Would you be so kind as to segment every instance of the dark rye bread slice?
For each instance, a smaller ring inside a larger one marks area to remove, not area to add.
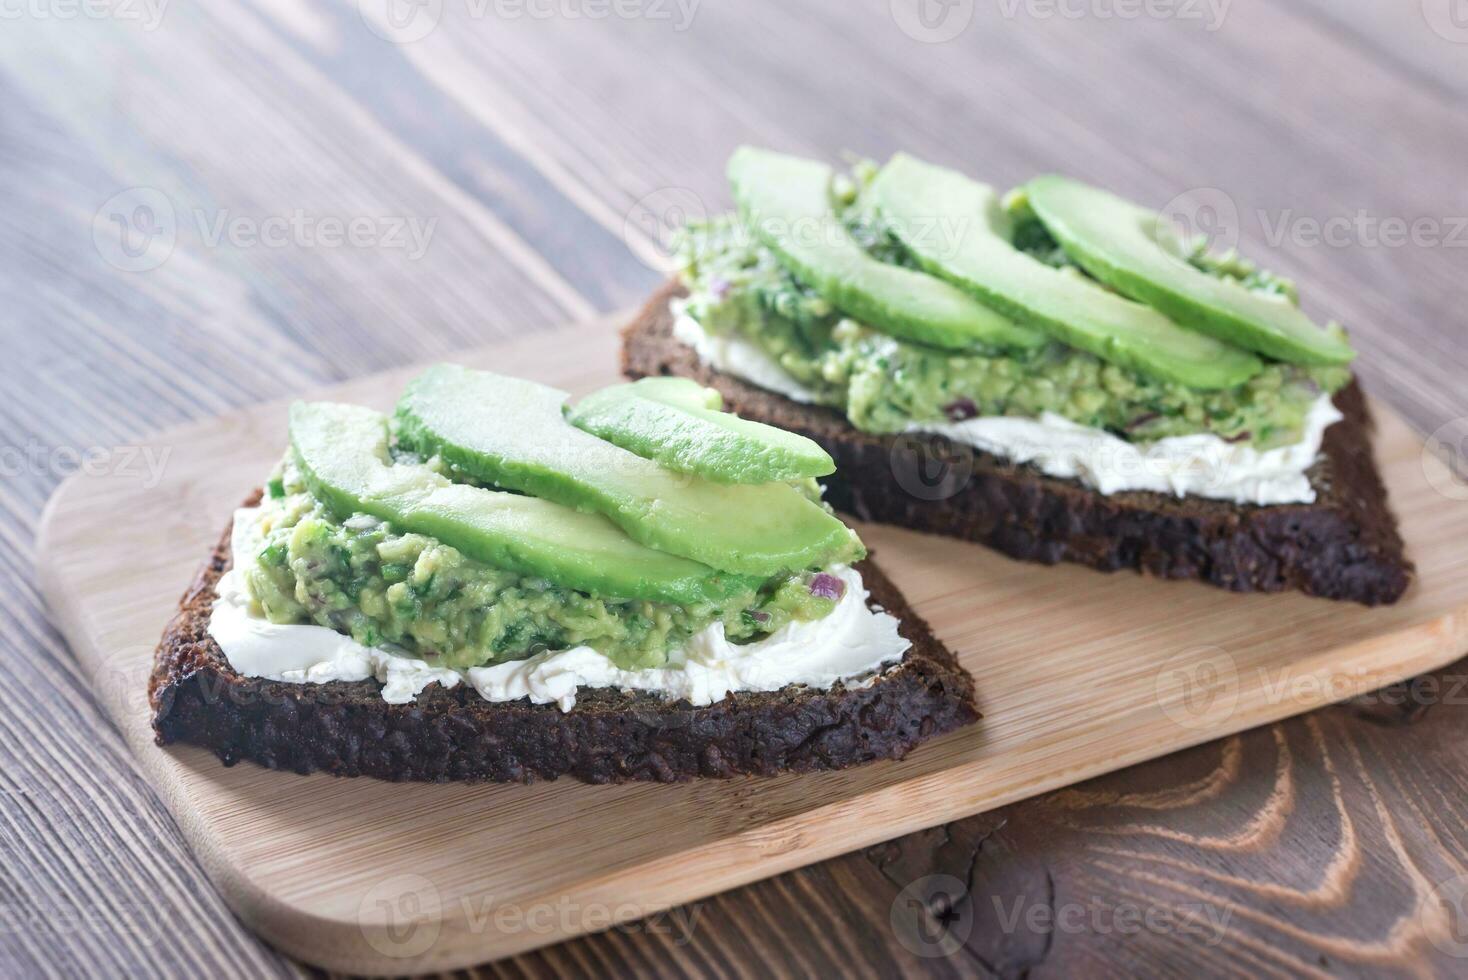
[[[654,695],[582,688],[572,712],[527,702],[489,703],[463,682],[451,691],[432,684],[412,704],[387,705],[376,681],[291,684],[245,678],[234,671],[207,630],[217,583],[232,560],[227,532],[183,598],[157,649],[149,692],[157,744],[184,743],[211,748],[227,766],[244,759],[275,769],[402,781],[529,781],[569,776],[588,782],[663,781],[840,769],[884,758],[899,759],[919,743],[977,721],[972,680],[870,559],[858,565],[874,603],[901,620],[900,633],[913,644],[902,661],[869,686],[816,691],[793,687],[772,693],[739,693],[706,708],[668,702]]]
[[[837,462],[837,474],[825,480],[829,503],[860,518],[980,542],[1015,558],[1045,563],[1074,562],[1102,570],[1133,569],[1164,578],[1197,580],[1238,592],[1298,590],[1316,596],[1373,605],[1397,601],[1414,575],[1371,452],[1372,422],[1359,384],[1354,382],[1334,399],[1346,419],[1327,430],[1321,460],[1308,474],[1318,493],[1315,504],[1264,507],[1140,492],[1101,495],[1072,480],[1060,479],[933,436],[878,436],[856,430],[836,410],[801,404],[712,369],[674,337],[669,302],[683,293],[677,282],[662,287],[624,332],[623,369],[628,378],[679,374],[720,390],[731,411],[808,436],[826,448]]]

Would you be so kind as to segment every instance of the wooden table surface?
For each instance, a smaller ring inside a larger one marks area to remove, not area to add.
[[[657,283],[664,226],[729,204],[721,169],[733,146],[748,141],[826,156],[908,149],[1011,185],[1039,171],[1063,170],[1160,206],[1179,197],[1198,223],[1302,281],[1308,305],[1353,327],[1366,383],[1422,429],[1468,449],[1464,283],[1468,273],[1468,24],[1455,0],[930,0],[922,17],[911,0],[422,0],[204,0],[27,0],[0,5],[0,298],[4,307],[0,460],[0,975],[281,975],[299,972],[234,921],[134,766],[47,618],[32,575],[34,529],[50,490],[77,466],[167,466],[149,432],[300,389],[634,304]],[[1466,916],[1468,673],[1462,663],[1416,683],[780,877],[649,921],[497,965],[504,974],[1135,974],[1461,973],[1468,969]],[[1457,928],[1424,942],[1423,921],[1447,914]]]

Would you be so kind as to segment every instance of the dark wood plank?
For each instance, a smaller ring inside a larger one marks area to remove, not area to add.
[[[1468,44],[1468,16],[1451,0],[1420,0],[1415,4],[1396,7],[1363,2],[1335,3],[1328,0],[1303,0],[1302,7],[1308,8],[1323,30],[1347,40],[1373,59],[1389,67],[1392,72],[1461,105],[1468,86],[1462,67]]]
[[[422,41],[393,45],[366,27],[358,3],[211,2],[163,7],[157,27],[123,16],[69,16],[43,3],[0,27],[0,285],[5,478],[0,484],[0,695],[8,706],[0,725],[0,973],[26,974],[288,974],[298,969],[259,944],[227,912],[128,758],[45,616],[32,581],[32,537],[44,499],[81,451],[123,451],[151,430],[301,388],[635,302],[656,282],[661,219],[727,206],[721,168],[731,147],[748,140],[825,154],[911,149],[1011,183],[1040,170],[1065,169],[1159,204],[1190,188],[1220,188],[1238,208],[1238,239],[1302,282],[1309,302],[1355,329],[1368,382],[1427,432],[1468,414],[1461,302],[1465,250],[1443,243],[1386,247],[1355,232],[1342,248],[1310,244],[1302,223],[1358,214],[1447,225],[1468,214],[1465,47],[1419,12],[1356,1],[1228,4],[1222,23],[1157,19],[1043,16],[1040,3],[976,4],[972,22],[948,44],[924,44],[903,32],[886,1],[667,5],[669,19],[471,16],[484,6],[446,0],[444,22]],[[1020,974],[1461,972],[1422,930],[1450,944],[1452,920],[1431,890],[1464,870],[1462,664],[1443,673],[1425,712],[1379,704],[1336,708],[740,890],[664,917],[496,965],[501,975]],[[172,252],[154,269],[93,240],[94,226],[161,200],[177,228]],[[354,248],[289,235],[279,248],[241,238],[250,228],[299,216],[316,231],[322,218],[371,219],[375,238]],[[421,253],[382,240],[389,219],[432,230]],[[1181,929],[1186,909],[1228,916],[1219,933]],[[1129,936],[1115,929],[1134,907],[1164,923]],[[1046,915],[1082,908],[1085,928],[1043,928]],[[222,220],[240,233],[214,241]]]
[[[546,950],[484,972],[555,977],[590,962],[598,973],[629,968],[628,937],[657,949],[660,976],[723,962],[731,936],[796,971],[841,968],[859,975],[1134,975],[1367,976],[1459,973],[1464,954],[1459,886],[1467,887],[1468,842],[1458,810],[1466,785],[1458,748],[1468,736],[1468,665],[1459,664],[1426,678],[1289,722],[1217,742],[1027,802],[904,838],[605,934]],[[799,958],[821,946],[814,963]],[[694,925],[689,936],[669,923]]]

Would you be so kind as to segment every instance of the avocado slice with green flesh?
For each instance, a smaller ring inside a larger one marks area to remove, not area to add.
[[[1214,277],[1188,263],[1177,238],[1163,216],[1107,192],[1064,177],[1049,175],[1032,180],[1026,187],[1031,207],[1065,252],[1092,275],[1123,294],[1150,305],[1185,326],[1285,362],[1310,365],[1346,365],[1354,359],[1355,353],[1343,336],[1319,326],[1285,297],[1274,298],[1251,290],[1233,280]]]
[[[1142,374],[1199,389],[1222,389],[1237,386],[1262,370],[1262,362],[1250,353],[1179,326],[1157,311],[1129,300],[1072,273],[1062,272],[1013,247],[1011,221],[992,189],[957,172],[899,154],[878,173],[871,190],[878,215],[922,266],[1016,319],[1039,328],[1070,345]],[[953,243],[936,242],[920,232],[938,215],[950,216],[962,233]]]
[[[330,403],[296,403],[290,412],[290,439],[295,460],[310,491],[341,520],[361,512],[389,522],[401,530],[430,536],[484,563],[601,596],[685,604],[722,601],[752,592],[762,584],[762,579],[727,574],[700,563],[639,545],[601,515],[583,513],[541,499],[456,484],[422,465],[395,465],[388,462],[388,416],[362,407]]]
[[[640,396],[678,407],[707,409],[721,412],[724,407],[723,397],[716,389],[704,386],[688,378],[668,376],[642,378],[625,387],[633,387]]]
[[[719,483],[751,485],[826,476],[836,471],[834,461],[819,445],[805,437],[717,410],[723,401],[717,392],[686,379],[653,378],[606,388],[588,395],[567,411],[567,419],[577,427],[626,450],[678,472],[694,474]]]
[[[880,262],[869,255],[844,227],[831,202],[832,169],[822,163],[743,146],[730,159],[728,174],[739,209],[755,236],[776,254],[782,263],[833,306],[863,323],[890,335],[944,349],[965,350],[979,345],[992,348],[1035,349],[1047,342],[1042,333],[1019,325],[943,281],[914,270]]]
[[[854,560],[865,554],[858,538],[842,522],[783,482],[752,486],[724,485],[672,471],[578,429],[563,418],[566,393],[547,386],[452,365],[438,365],[412,382],[398,405],[398,434],[401,445],[429,456],[435,454],[479,480],[605,516],[639,543],[739,574],[765,576]]]

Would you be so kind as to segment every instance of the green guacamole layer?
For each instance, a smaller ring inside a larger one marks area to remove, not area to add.
[[[261,538],[257,555],[236,556],[249,594],[269,621],[280,624],[320,624],[370,646],[392,645],[439,666],[461,669],[530,657],[544,651],[589,645],[628,670],[663,666],[671,653],[712,623],[721,622],[731,642],[756,641],[792,621],[821,619],[835,609],[835,600],[811,593],[812,572],[772,580],[759,589],[726,604],[679,605],[592,595],[485,565],[430,537],[399,532],[390,524],[362,514],[338,521],[306,488],[288,461],[272,480],[260,517]]]
[[[771,251],[754,241],[734,215],[690,226],[679,250],[681,276],[691,295],[686,312],[713,334],[738,336],[756,345],[822,402],[843,411],[856,428],[875,433],[899,432],[914,424],[931,424],[982,416],[1038,417],[1047,412],[1139,442],[1203,432],[1263,449],[1299,441],[1308,412],[1323,392],[1336,392],[1351,379],[1348,368],[1311,368],[1273,362],[1241,387],[1208,392],[1149,378],[1058,342],[1023,355],[993,350],[952,353],[891,337],[845,317],[782,266]],[[865,171],[858,167],[857,178],[845,187],[847,225],[874,256],[891,263],[908,264],[900,248],[867,217],[859,194]],[[1201,270],[1295,300],[1293,284],[1262,271],[1235,255],[1212,257],[1200,248],[1191,261]],[[1046,262],[1083,276],[1036,221],[1026,221],[1027,203],[1018,197],[1009,203],[1017,219],[1016,246]]]

